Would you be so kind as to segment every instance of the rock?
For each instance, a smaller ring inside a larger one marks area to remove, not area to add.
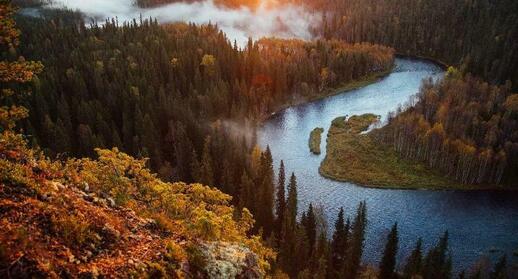
[[[89,192],[90,188],[89,189],[89,184],[87,182],[83,182],[83,188],[85,192]]]
[[[68,260],[70,263],[74,263],[75,261],[75,256],[71,254],[70,256],[69,254]]]
[[[107,201],[110,207],[115,207],[116,205],[115,200],[114,202],[113,198],[109,197],[108,199],[107,197]]]
[[[83,196],[82,194],[84,200],[91,202],[95,201],[94,200],[94,196],[93,195],[84,193]]]
[[[128,262],[128,264],[133,265],[134,265],[134,261],[131,259],[129,259]]]
[[[262,277],[261,270],[259,267],[258,256],[245,246],[232,243],[222,242],[211,242],[202,244],[202,247],[199,251],[203,256],[206,263],[204,270],[207,274],[209,278],[247,278],[254,279]]]

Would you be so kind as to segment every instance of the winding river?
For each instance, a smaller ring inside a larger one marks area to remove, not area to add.
[[[388,112],[396,110],[398,106],[406,103],[418,90],[423,79],[429,78],[438,79],[444,75],[443,70],[432,63],[419,60],[397,58],[394,72],[378,82],[362,88],[283,110],[267,120],[258,132],[258,139],[261,146],[265,147],[269,145],[273,153],[276,169],[283,158],[288,173],[294,172],[298,180],[299,211],[307,209],[310,202],[321,207],[331,230],[340,207],[344,207],[347,215],[353,217],[358,202],[366,200],[368,209],[368,226],[363,261],[369,263],[376,264],[381,257],[386,237],[392,224],[397,221],[400,234],[399,265],[408,256],[417,238],[422,236],[425,248],[434,245],[439,237],[445,230],[449,231],[454,270],[459,271],[471,267],[474,263],[483,258],[493,259],[507,252],[508,262],[516,263],[518,259],[514,252],[518,253],[518,192],[510,193],[494,191],[451,191],[395,190],[365,188],[352,183],[340,182],[327,179],[319,175],[318,168],[325,155],[325,144],[326,134],[332,120],[338,116],[360,114],[369,112],[381,115],[384,120]],[[311,130],[316,127],[322,127],[326,130],[322,135],[322,155],[313,155],[308,151],[308,137]]]

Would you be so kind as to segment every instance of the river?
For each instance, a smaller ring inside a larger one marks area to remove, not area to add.
[[[404,104],[418,91],[423,79],[429,78],[438,79],[444,75],[444,70],[432,63],[419,60],[397,58],[395,68],[391,74],[377,82],[365,87],[283,110],[269,118],[258,131],[258,142],[263,147],[270,146],[274,157],[275,168],[278,168],[280,160],[284,160],[288,176],[292,171],[296,174],[298,182],[299,211],[306,210],[310,202],[321,207],[331,230],[340,207],[344,207],[347,215],[353,218],[357,206],[360,201],[367,201],[368,223],[363,261],[367,263],[377,264],[381,256],[387,234],[393,223],[397,221],[400,235],[400,248],[398,254],[398,266],[401,266],[413,247],[417,238],[422,236],[425,248],[434,245],[445,230],[449,231],[451,253],[453,257],[453,267],[456,272],[471,267],[474,263],[483,258],[494,259],[507,252],[508,262],[516,263],[518,258],[512,254],[518,250],[518,192],[509,193],[496,191],[439,191],[417,190],[396,190],[365,188],[352,183],[332,181],[319,175],[318,168],[325,155],[325,145],[328,129],[333,119],[339,116],[369,113],[380,114],[384,120],[389,112]],[[308,138],[311,130],[317,126],[326,129],[322,135],[322,154],[313,156],[308,147]]]

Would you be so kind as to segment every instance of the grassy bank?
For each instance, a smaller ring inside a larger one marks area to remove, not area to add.
[[[328,178],[341,181],[348,181],[369,187],[386,188],[417,189],[479,189],[483,187],[460,184],[442,176],[436,172],[427,168],[424,164],[399,158],[397,153],[391,148],[380,144],[373,139],[370,134],[360,134],[379,118],[372,114],[365,114],[360,116],[353,116],[346,121],[344,117],[335,118],[332,123],[328,133],[327,142],[327,154],[321,165],[319,170],[322,175]]]
[[[321,142],[321,135],[325,129],[318,127],[311,131],[309,139],[309,148],[312,153],[317,154],[317,155],[321,153],[321,148],[320,150]]]

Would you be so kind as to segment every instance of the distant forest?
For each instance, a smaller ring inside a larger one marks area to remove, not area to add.
[[[336,38],[351,42],[371,42],[393,47],[398,53],[435,58],[448,64],[457,66],[462,72],[468,72],[481,77],[491,83],[504,84],[507,79],[511,81],[515,92],[518,88],[518,28],[518,2],[513,0],[438,0],[334,0],[328,1],[304,0],[304,4],[325,11],[325,20],[320,34],[326,38]]]
[[[382,142],[389,144],[404,157],[425,162],[430,168],[437,169],[446,175],[466,184],[502,184],[511,185],[518,180],[518,94],[511,94],[510,86],[493,86],[469,75],[463,78],[451,68],[444,80],[434,84],[429,81],[424,83],[414,105],[389,117],[388,125],[375,132]]]

